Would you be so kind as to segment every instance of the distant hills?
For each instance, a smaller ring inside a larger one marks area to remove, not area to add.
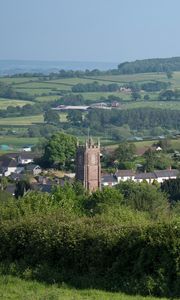
[[[0,75],[2,76],[18,74],[23,73],[39,73],[48,74],[52,72],[57,72],[60,70],[75,70],[73,71],[80,70],[84,71],[87,69],[91,70],[96,69],[98,69],[102,71],[110,69],[117,68],[117,63],[105,62],[101,62],[71,61],[46,61],[20,60],[0,60]]]
[[[37,73],[48,74],[52,72],[57,73],[61,70],[69,71],[70,70],[77,71],[94,70],[98,70],[97,75],[106,75],[133,74],[140,73],[163,72],[169,72],[180,71],[180,57],[174,57],[170,58],[157,58],[149,59],[137,60],[130,62],[124,62],[117,65],[117,63],[102,62],[98,62],[58,61],[39,61],[17,60],[0,60],[0,76],[28,73]]]
[[[131,62],[125,62],[118,65],[118,73],[121,74],[130,74],[141,73],[160,72],[167,72],[180,71],[180,57],[173,57],[171,58],[156,58],[150,59],[138,60]]]

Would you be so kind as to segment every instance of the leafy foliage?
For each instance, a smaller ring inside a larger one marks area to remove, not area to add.
[[[180,69],[180,57],[174,57],[172,58],[150,59],[138,60],[131,62],[125,62],[118,65],[118,72],[121,74],[129,74],[140,73],[159,72],[166,72],[179,71]]]
[[[76,146],[76,138],[70,135],[68,135],[62,132],[57,132],[50,138],[45,147],[44,154],[42,159],[44,162],[44,164],[46,164],[50,166],[54,165],[58,165],[62,167],[66,167],[72,160],[75,156]]]
[[[179,201],[180,199],[180,178],[175,178],[177,179],[171,179],[164,181],[161,185],[161,190],[167,193],[169,197],[169,199],[171,202],[175,201]]]
[[[48,109],[50,110],[45,111],[44,116],[44,122],[45,122],[49,124],[59,124],[60,118],[58,112],[51,110],[53,109]]]
[[[125,182],[118,185],[116,189],[108,188],[88,195],[78,181],[71,185],[67,184],[63,187],[56,187],[51,194],[31,192],[20,198],[0,202],[0,261],[4,271],[30,279],[36,279],[50,283],[55,282],[61,283],[66,282],[80,288],[85,287],[98,288],[137,294],[176,297],[180,295],[179,284],[179,217],[174,218],[170,213],[165,196],[156,186],[151,186],[144,183],[139,184],[131,182]]]

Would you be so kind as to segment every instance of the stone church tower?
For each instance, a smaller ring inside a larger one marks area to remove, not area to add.
[[[86,141],[85,146],[80,146],[78,145],[76,157],[76,179],[80,181],[81,181],[85,188],[91,192],[101,188],[101,175],[100,154],[100,143],[98,142],[97,146],[93,143],[92,139],[88,139],[90,140]]]

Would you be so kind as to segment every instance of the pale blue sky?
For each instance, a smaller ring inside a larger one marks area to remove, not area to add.
[[[180,56],[180,41],[179,37],[180,21],[180,0],[0,0],[0,59],[54,60],[79,61],[96,61],[119,62],[147,58]]]

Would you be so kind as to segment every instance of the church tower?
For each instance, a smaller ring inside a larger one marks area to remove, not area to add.
[[[92,139],[88,139],[90,140],[86,141],[85,146],[79,146],[79,144],[77,148],[76,161],[76,179],[82,182],[82,183],[85,188],[91,192],[101,188],[101,175],[100,154],[100,145],[99,141],[97,145],[95,145]]]

